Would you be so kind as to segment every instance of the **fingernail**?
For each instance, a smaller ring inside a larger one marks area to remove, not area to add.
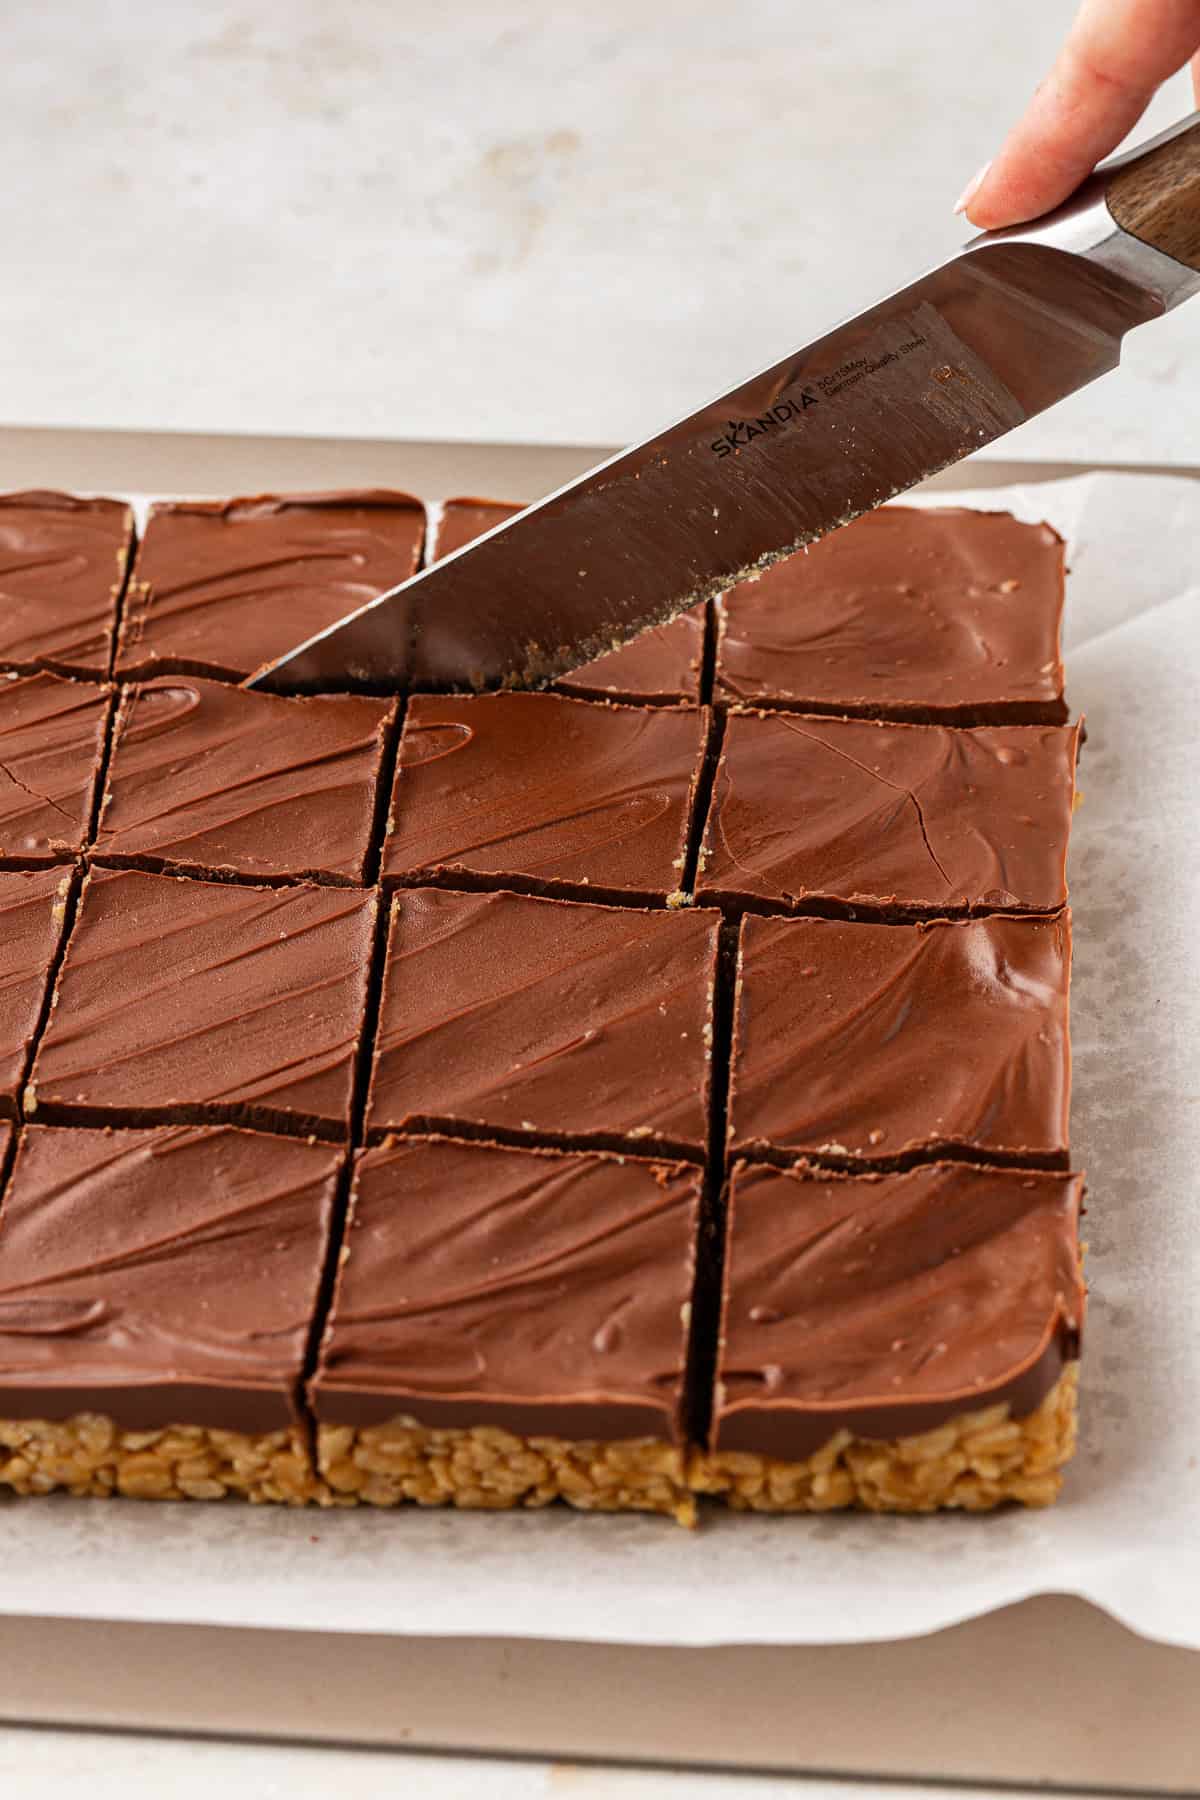
[[[965,213],[981,187],[989,172],[992,165],[992,159],[988,160],[978,171],[967,184],[955,205],[954,211],[957,216]]]

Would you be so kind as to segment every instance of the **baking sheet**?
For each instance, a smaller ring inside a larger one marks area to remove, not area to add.
[[[1195,1302],[1200,1241],[1193,1222],[1200,1153],[1200,938],[1194,918],[1200,853],[1195,790],[1196,703],[1200,695],[1200,483],[1154,477],[1102,475],[970,494],[970,502],[1053,522],[1071,543],[1067,637],[1069,698],[1089,724],[1070,868],[1077,919],[1074,1006],[1076,1163],[1089,1171],[1088,1237],[1092,1308],[1085,1363],[1083,1442],[1057,1509],[984,1518],[711,1518],[694,1534],[657,1520],[550,1513],[507,1515],[344,1512],[10,1500],[0,1504],[0,1611],[55,1616],[387,1633],[552,1637],[637,1644],[852,1643],[926,1633],[1035,1593],[1072,1593],[1095,1602],[1149,1637],[1200,1648],[1200,1311]]]

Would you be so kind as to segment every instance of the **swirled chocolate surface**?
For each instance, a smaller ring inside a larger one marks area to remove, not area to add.
[[[125,692],[118,716],[96,851],[103,862],[263,879],[307,877],[352,883],[363,881],[370,847],[386,728],[394,714],[394,703],[355,696],[286,698],[193,677],[162,678]]]
[[[254,1433],[284,1428],[297,1418],[297,1391],[330,1228],[335,1190],[344,1152],[335,1147],[229,1129],[64,1130],[34,1125],[24,1129],[0,1217],[0,1418],[66,1418],[83,1411],[106,1415],[130,1430],[186,1424]]]
[[[1050,919],[1004,917],[899,925],[747,917],[742,924],[730,1099],[730,1143],[735,1149],[756,1145],[825,1156],[888,1159],[951,1146],[1028,1162],[1065,1166],[1070,1082],[1068,1019],[1070,924],[1066,912]]]
[[[732,701],[975,723],[1005,720],[1059,724],[1066,719],[1059,640],[1064,588],[1064,544],[1050,526],[1022,524],[1010,515],[950,507],[932,510],[887,506],[865,515],[721,596],[718,606],[717,694]]]
[[[118,602],[124,586],[134,533],[133,510],[122,501],[43,491],[0,494],[0,666],[30,672],[46,669],[103,679],[108,674]]]
[[[705,741],[706,714],[700,709],[612,707],[550,694],[507,693],[479,696],[419,696],[411,700],[403,729],[390,824],[381,866],[385,880],[410,882],[448,876],[553,889],[557,886],[589,888],[599,897],[633,901],[663,897],[680,887],[691,814]]]
[[[42,674],[0,681],[0,862],[24,866],[61,860],[80,853],[87,838],[110,704],[109,690],[98,685]]]
[[[881,1440],[926,1431],[957,1415],[1005,1401],[1016,1418],[1033,1411],[1078,1351],[1086,1304],[1077,1243],[1083,1177],[940,1163],[899,1174],[814,1179],[776,1169],[738,1165],[732,1180],[720,1350],[711,1441],[713,1449],[756,1452],[791,1461],[810,1456],[839,1430]]]
[[[60,868],[30,872],[0,871],[0,945],[4,946],[0,966],[0,1116],[17,1116],[19,1094],[47,992],[51,966],[62,933],[71,879],[70,872]]]
[[[587,698],[611,699],[633,703],[659,703],[699,699],[706,634],[706,608],[700,604],[664,626],[652,627],[612,651],[564,675],[552,684],[555,691]],[[451,553],[522,510],[514,504],[466,498],[446,500],[436,531],[432,561]]]
[[[496,1424],[524,1435],[553,1434],[573,1439],[680,1438],[694,1247],[699,1217],[700,1174],[692,1167],[589,1155],[561,1154],[414,1138],[371,1149],[357,1157],[352,1207],[334,1301],[310,1395],[317,1419],[368,1426],[404,1415],[432,1428]]]
[[[428,889],[401,892],[394,901],[367,1115],[371,1135],[434,1121],[483,1131],[514,1130],[544,1137],[639,1142],[697,1153],[705,1147],[712,1050],[712,1001],[719,917],[710,911],[624,910],[499,893],[475,894]]]
[[[173,502],[154,505],[136,560],[123,613],[116,668],[122,679],[144,678],[159,673],[188,673],[238,681],[416,572],[424,539],[425,515],[421,504],[404,494],[372,490],[325,494],[242,498],[221,502]]]
[[[32,1075],[38,1116],[45,1121],[83,1124],[223,1121],[336,1138],[348,1133],[356,1053],[363,1020],[375,914],[374,895],[344,888],[308,886],[264,889],[117,870],[89,875]]]
[[[957,728],[780,714],[731,714],[727,723],[700,860],[698,898],[802,908],[816,901],[888,911],[1055,910],[1067,901],[1066,865],[1080,727],[1076,726]]]

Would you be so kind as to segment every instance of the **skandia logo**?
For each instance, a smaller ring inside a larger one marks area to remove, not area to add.
[[[801,417],[811,407],[820,403],[807,388],[790,398],[779,401],[762,414],[751,420],[731,420],[723,433],[709,445],[716,457],[725,457],[746,446],[757,437],[779,429],[790,421]]]

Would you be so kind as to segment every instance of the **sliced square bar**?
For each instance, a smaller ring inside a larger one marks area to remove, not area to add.
[[[521,504],[468,496],[457,496],[444,500],[432,532],[428,560],[430,564],[458,551],[485,533],[506,522],[523,509]]]
[[[134,537],[134,515],[129,505],[113,499],[84,498],[62,493],[32,491],[0,495],[0,667],[30,673],[45,670],[100,679],[108,676],[117,617]]]
[[[84,1125],[224,1122],[335,1140],[348,1136],[358,1044],[363,1024],[375,917],[374,895],[335,887],[254,888],[126,871],[102,872],[87,877],[24,1107],[41,1121]]]
[[[612,706],[541,693],[504,693],[478,696],[415,696],[404,723],[382,873],[386,882],[411,884],[449,878],[457,885],[523,887],[528,891],[590,890],[579,896],[630,903],[665,899],[680,887],[706,736],[707,715],[702,709]]]
[[[1048,524],[1026,525],[1009,515],[952,508],[929,510],[889,506],[873,511],[726,592],[717,602],[716,694],[724,699],[817,712],[852,713],[964,724],[998,722],[1061,723],[1066,720],[1060,640],[1064,587],[1064,544]]]
[[[26,678],[0,678],[0,864],[27,867],[69,859],[79,855],[88,839],[97,778],[103,752],[111,699],[108,688],[40,673]]]
[[[731,1150],[885,1161],[957,1148],[1001,1162],[1066,1167],[1070,1076],[1068,1025],[1070,922],[1067,912],[1050,918],[996,917],[899,925],[746,917],[741,930],[729,1112]]]
[[[465,894],[425,889],[401,892],[394,900],[367,1114],[368,1134],[375,1139],[390,1131],[451,1128],[475,1133],[524,1132],[546,1140],[586,1140],[608,1147],[700,1156],[705,1148],[712,1051],[712,1010],[720,915],[710,911],[632,911],[500,893]]]
[[[694,1508],[685,1480],[685,1370],[701,1185],[700,1171],[689,1166],[417,1138],[360,1153],[334,1300],[310,1394],[321,1474],[335,1494],[382,1506],[411,1501],[482,1508],[539,1507],[557,1499],[588,1510],[647,1510],[691,1522]]]
[[[742,906],[863,908],[898,917],[954,912],[1059,909],[1067,900],[1066,863],[1080,726],[957,728],[797,715],[732,713],[727,721],[699,862],[696,896]]]
[[[344,884],[364,882],[377,812],[379,775],[396,703],[357,696],[287,698],[179,675],[126,690],[119,709],[96,847],[96,858],[105,864],[254,880],[303,878]]]
[[[552,684],[553,690],[583,698],[609,699],[636,704],[656,704],[700,700],[706,636],[706,608],[700,603],[665,626],[652,627],[608,653],[559,678]],[[471,498],[456,498],[445,501],[435,532],[432,562],[453,552],[522,510],[519,505]]]
[[[26,872],[0,871],[0,944],[4,945],[0,966],[0,1117],[19,1117],[22,1084],[47,997],[53,963],[62,935],[72,879],[71,873],[60,868]]]
[[[298,1389],[324,1265],[343,1150],[228,1128],[107,1131],[30,1126],[24,1129],[0,1217],[0,1485],[31,1495],[63,1487],[78,1495],[214,1499],[233,1493],[294,1504],[312,1498],[316,1486]]]
[[[946,1507],[980,1511],[1010,1500],[1044,1506],[1055,1498],[1075,1443],[1077,1362],[1086,1303],[1077,1241],[1083,1177],[940,1163],[898,1174],[830,1177],[739,1164],[732,1175],[720,1345],[709,1451],[694,1464],[693,1481],[702,1492],[722,1494],[733,1507],[786,1513],[856,1506],[876,1511],[927,1512]]]
[[[160,673],[186,673],[237,682],[417,571],[425,530],[424,508],[402,492],[370,491],[161,503],[152,507],[146,532],[138,551],[122,620],[116,667],[121,679],[141,679]]]

